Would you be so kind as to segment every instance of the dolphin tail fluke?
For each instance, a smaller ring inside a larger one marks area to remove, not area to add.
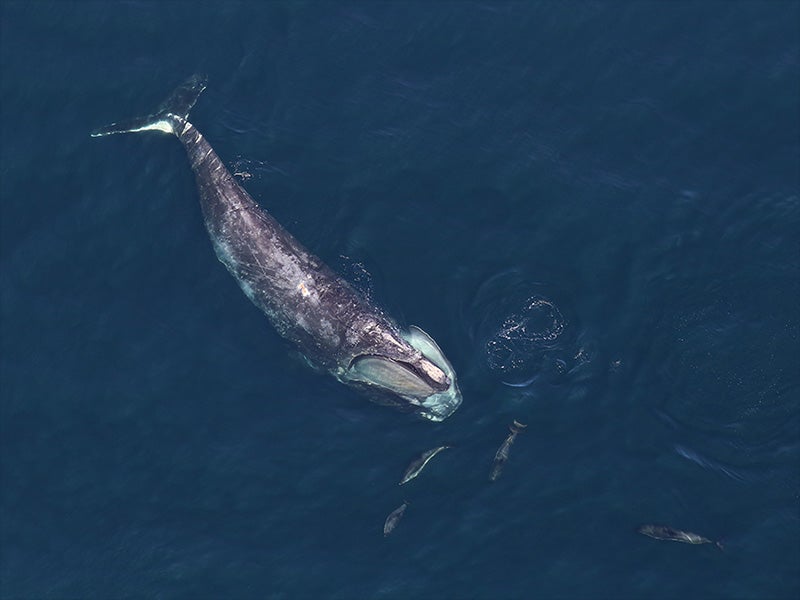
[[[156,112],[150,115],[135,118],[111,124],[91,132],[91,137],[98,137],[121,133],[128,133],[144,131],[161,131],[167,133],[174,133],[175,116],[182,120],[187,118],[191,109],[199,96],[206,87],[207,79],[206,75],[193,75],[177,88],[172,93],[158,108]]]

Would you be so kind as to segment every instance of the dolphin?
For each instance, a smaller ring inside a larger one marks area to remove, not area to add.
[[[724,548],[722,542],[713,540],[692,532],[674,529],[668,526],[647,524],[649,525],[643,525],[637,528],[637,532],[655,539],[681,542],[695,545],[704,544],[713,544],[722,551]]]
[[[233,276],[245,294],[267,317],[279,334],[296,347],[312,366],[329,373],[341,382],[364,392],[371,401],[395,407],[435,422],[443,421],[458,408],[462,399],[453,368],[433,339],[417,326],[404,330],[293,237],[239,185],[208,142],[188,119],[189,112],[206,86],[206,76],[195,75],[179,86],[153,114],[109,125],[93,132],[92,137],[148,131],[157,131],[175,135],[183,145],[195,176],[205,223],[217,256]]]

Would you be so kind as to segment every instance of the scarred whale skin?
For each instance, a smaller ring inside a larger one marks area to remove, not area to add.
[[[253,200],[230,173],[206,139],[188,119],[188,113],[205,86],[205,77],[195,76],[178,88],[156,114],[108,126],[92,134],[96,137],[118,133],[145,131],[158,131],[175,134],[184,146],[196,179],[204,220],[218,258],[228,269],[250,300],[265,313],[279,334],[291,342],[314,365],[327,371],[342,382],[363,389],[373,401],[412,411],[429,420],[442,421],[457,409],[461,402],[461,396],[452,367],[434,341],[418,327],[405,332],[308,250]]]

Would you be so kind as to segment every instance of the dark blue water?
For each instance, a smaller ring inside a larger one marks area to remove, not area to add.
[[[800,235],[800,5],[792,2],[608,3],[134,3],[2,2],[0,49],[2,160],[2,361],[0,595],[4,598],[796,598],[800,591]],[[465,398],[460,411],[438,426],[372,404],[298,362],[213,256],[186,156],[174,138],[156,134],[90,139],[92,128],[152,110],[177,83],[194,72],[207,72],[210,83],[191,116],[227,164],[250,175],[246,188],[316,254],[351,278],[403,324],[417,324],[433,335],[455,366]],[[634,532],[641,523],[666,524],[724,541],[726,550],[655,541]],[[492,458],[514,418],[526,423],[500,480],[487,482]],[[441,443],[453,444],[416,480],[400,489],[396,484],[411,457]],[[412,503],[391,538],[382,538],[383,519],[406,498]]]

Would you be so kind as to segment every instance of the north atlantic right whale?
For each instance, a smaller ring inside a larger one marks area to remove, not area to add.
[[[203,136],[188,120],[188,114],[206,85],[206,77],[194,76],[175,90],[154,114],[110,125],[91,133],[93,137],[145,131],[159,131],[176,135],[185,148],[196,178],[204,220],[217,256],[233,276],[249,299],[264,312],[279,334],[292,343],[312,365],[328,372],[341,382],[364,392],[373,401],[417,413],[421,417],[436,422],[444,420],[458,408],[462,399],[453,368],[433,339],[416,326],[404,330],[294,238],[240,186]]]

